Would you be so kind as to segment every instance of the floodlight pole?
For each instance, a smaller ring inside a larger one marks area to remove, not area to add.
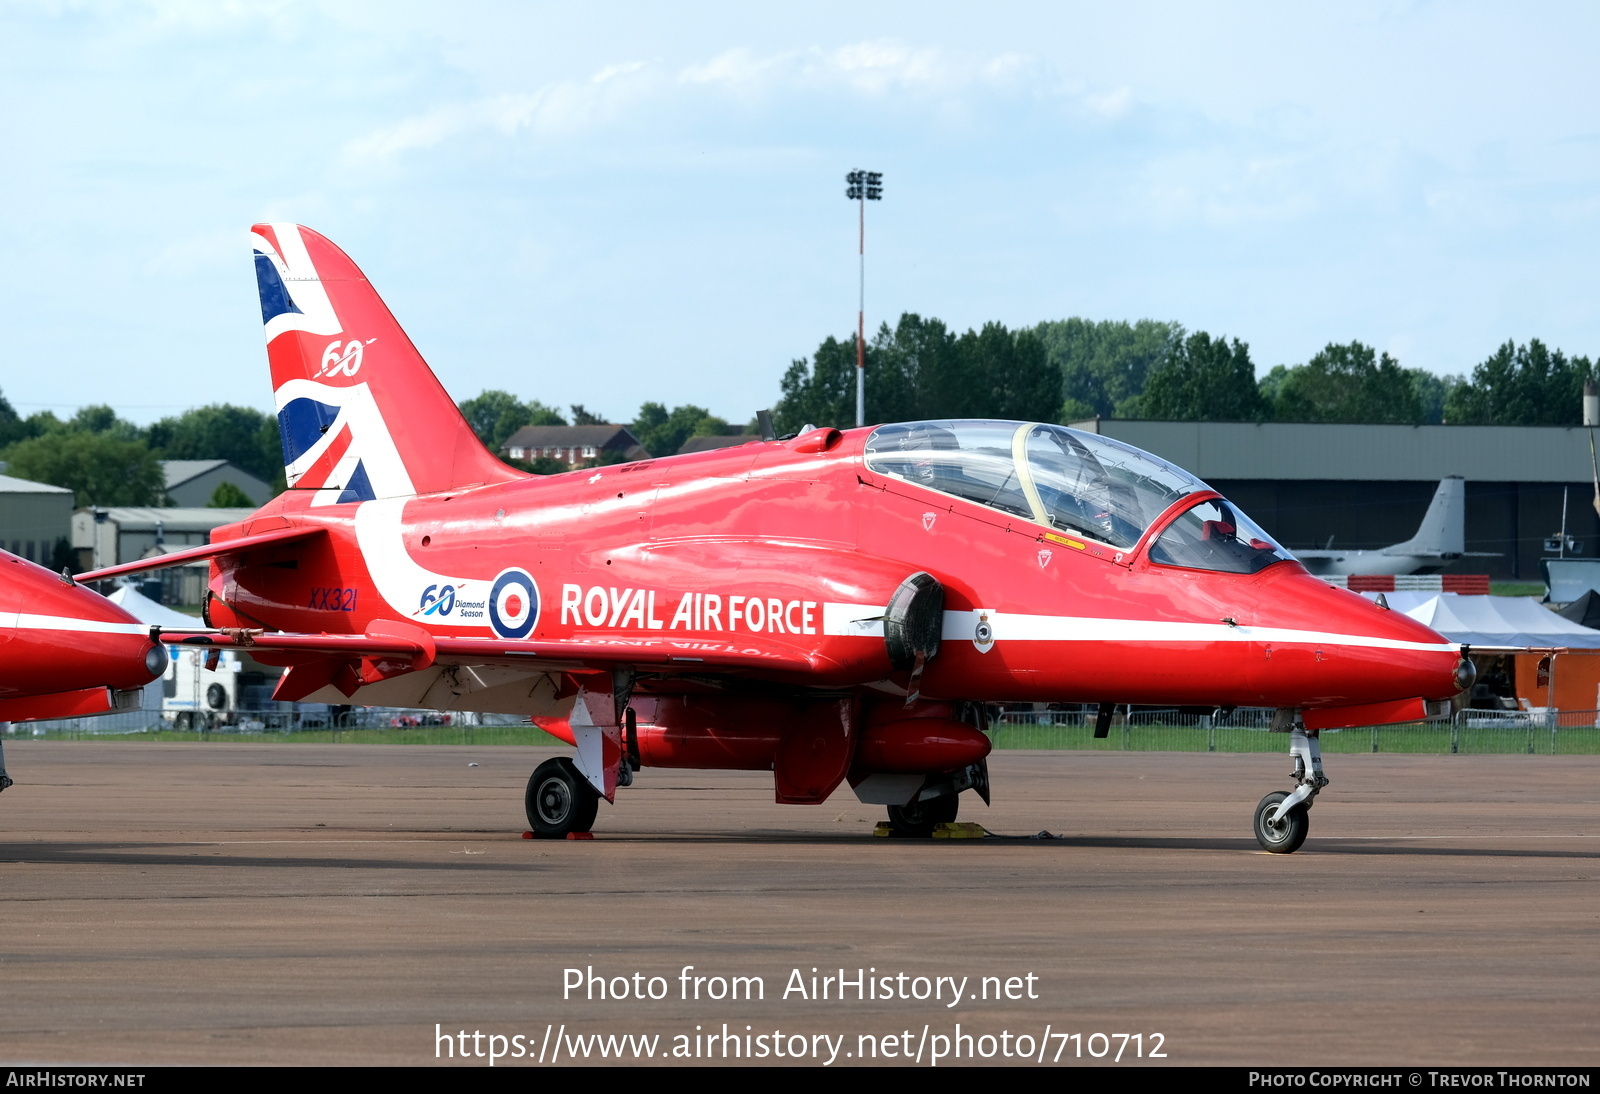
[[[857,381],[856,390],[856,427],[861,427],[865,425],[864,402],[864,215],[865,199],[864,194],[858,201],[858,212],[859,232],[858,255],[859,274],[858,283]]]
[[[859,241],[858,245],[859,281],[857,351],[856,427],[865,426],[864,389],[864,211],[866,200],[882,200],[881,173],[855,170],[847,174],[847,198],[858,201]]]

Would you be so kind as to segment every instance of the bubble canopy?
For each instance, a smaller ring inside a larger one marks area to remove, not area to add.
[[[1125,551],[1134,546],[1154,521],[1182,497],[1211,488],[1184,470],[1131,446],[1101,436],[1053,425],[982,420],[943,420],[880,426],[865,443],[866,466],[872,470]],[[1249,574],[1291,556],[1232,506],[1214,499],[1204,500],[1169,525],[1150,550],[1151,562],[1200,569]]]

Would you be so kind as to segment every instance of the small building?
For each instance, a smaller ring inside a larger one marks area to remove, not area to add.
[[[598,459],[609,453],[620,453],[625,461],[648,459],[649,454],[625,426],[606,424],[577,426],[526,426],[516,432],[507,440],[500,453],[503,458],[527,461],[543,458],[558,460],[573,467]]]
[[[684,454],[709,451],[746,444],[761,440],[760,436],[753,434],[739,433],[723,435],[696,436],[688,438],[677,450],[677,454]]]
[[[53,485],[0,475],[0,548],[48,567],[54,568],[57,546],[70,536],[74,496],[72,490]]]
[[[77,554],[77,568],[82,571],[138,560],[163,547],[170,549],[207,544],[213,528],[243,520],[254,512],[254,508],[215,508],[91,507],[78,510],[71,515],[71,546]]]
[[[161,460],[166,480],[165,491],[174,506],[199,508],[206,507],[217,488],[224,482],[233,484],[256,506],[263,505],[275,495],[273,488],[261,479],[223,459],[199,460]]]

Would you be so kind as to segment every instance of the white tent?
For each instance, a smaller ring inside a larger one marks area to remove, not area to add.
[[[1402,611],[1453,641],[1479,648],[1551,648],[1600,649],[1600,632],[1563,618],[1530,598],[1448,593],[1391,592],[1383,595],[1393,610]],[[1377,594],[1362,594],[1373,600]]]
[[[141,622],[160,625],[164,628],[182,628],[187,629],[202,628],[206,625],[196,617],[183,614],[160,604],[142,595],[132,585],[123,585],[107,597]]]

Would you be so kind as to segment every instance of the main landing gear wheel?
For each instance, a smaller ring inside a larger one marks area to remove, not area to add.
[[[1275,791],[1266,795],[1256,807],[1254,822],[1254,831],[1260,845],[1268,852],[1286,854],[1296,851],[1303,843],[1308,833],[1309,823],[1307,808],[1304,803],[1293,806],[1275,824],[1269,819],[1281,802],[1291,796],[1285,791]]]
[[[570,759],[559,758],[546,761],[537,767],[528,783],[525,799],[527,820],[536,837],[562,839],[570,833],[590,831],[597,815],[599,795]]]
[[[889,822],[895,834],[903,837],[930,838],[938,824],[953,823],[958,815],[959,794],[947,794],[932,799],[915,801],[903,806],[887,806]]]

